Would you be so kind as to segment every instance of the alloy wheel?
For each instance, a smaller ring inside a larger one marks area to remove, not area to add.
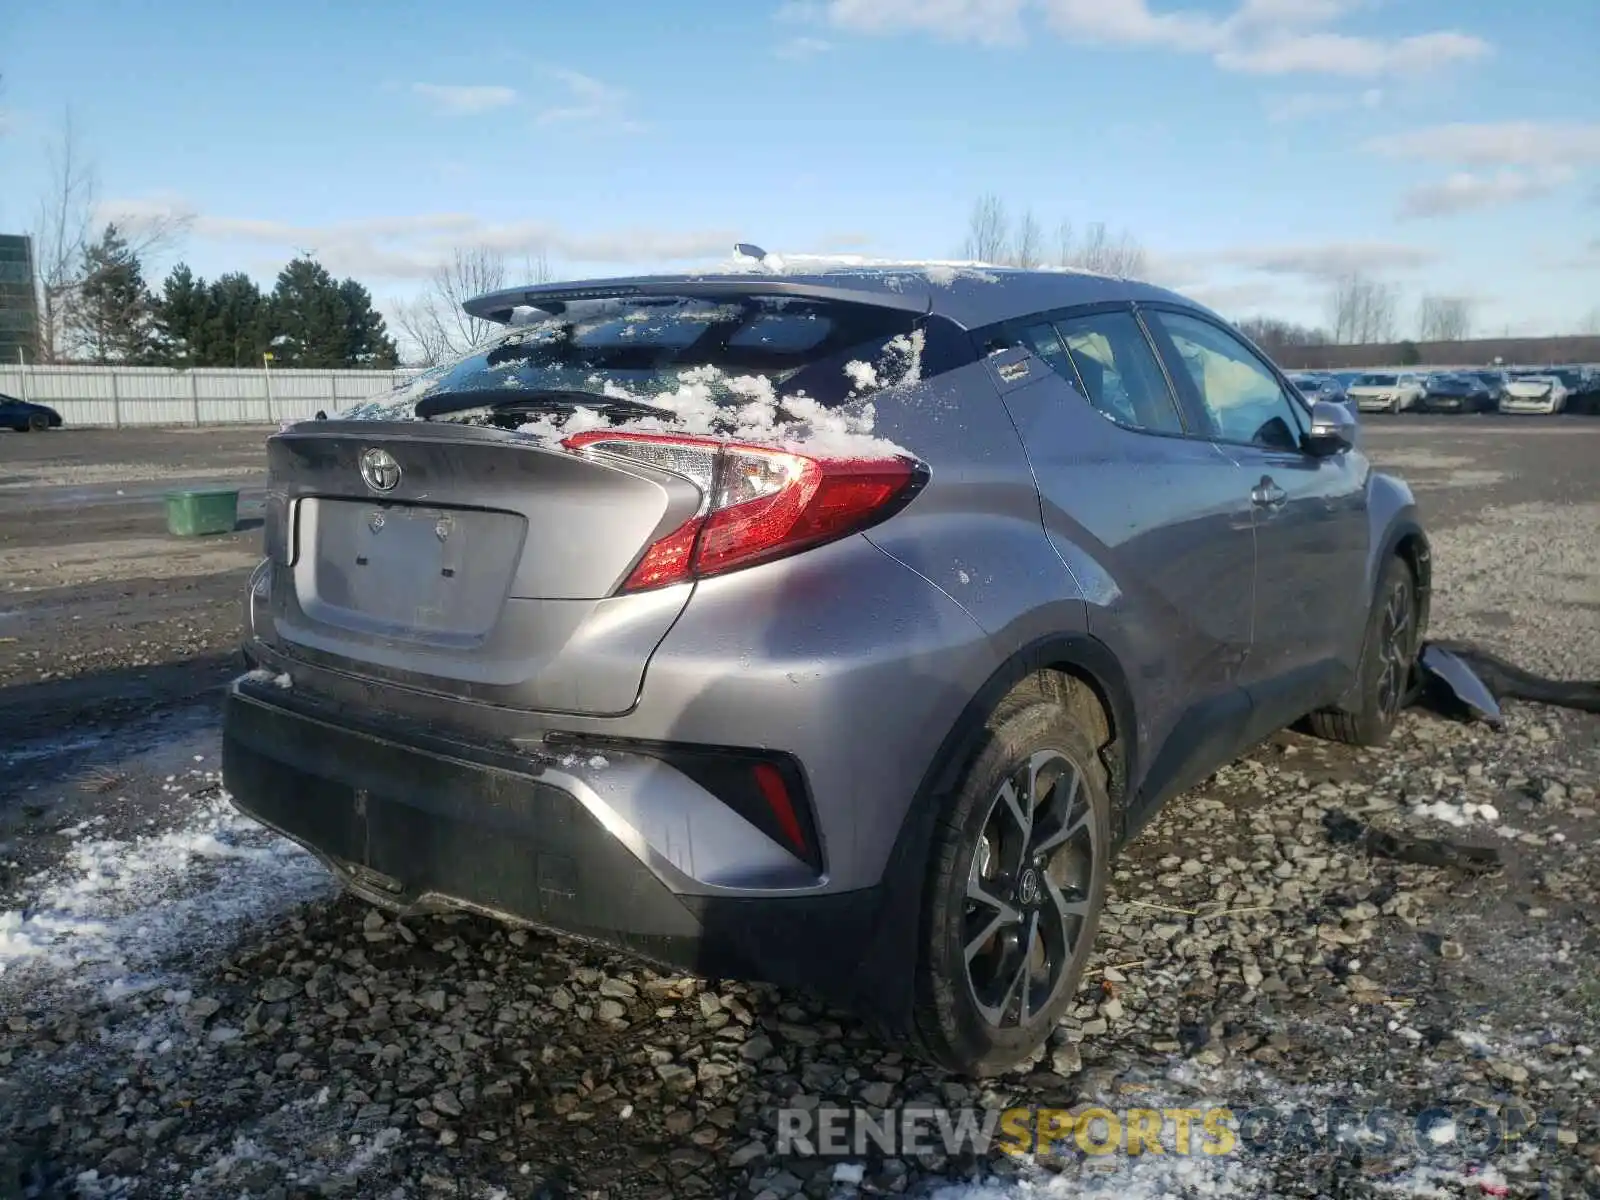
[[[1381,667],[1377,685],[1377,705],[1386,720],[1398,715],[1405,692],[1410,663],[1409,639],[1414,615],[1409,586],[1402,583],[1392,589],[1387,599],[1381,625],[1378,646]]]
[[[986,1022],[997,1029],[1026,1025],[1057,997],[1089,921],[1097,836],[1092,806],[1080,772],[1062,752],[1039,750],[1002,782],[990,806],[968,876],[963,931],[963,945],[967,982],[974,1004]]]

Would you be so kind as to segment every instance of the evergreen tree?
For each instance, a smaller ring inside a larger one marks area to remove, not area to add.
[[[205,279],[196,277],[186,264],[180,263],[170,272],[154,305],[156,332],[156,355],[165,366],[184,367],[203,365],[206,326],[211,318],[211,299]]]
[[[279,273],[270,301],[270,327],[276,347],[274,353],[283,366],[302,368],[345,367],[349,343],[348,306],[339,286],[323,266],[310,258],[296,258]]]
[[[365,287],[351,277],[340,283],[339,289],[346,313],[346,332],[345,365],[356,368],[394,368],[398,363],[398,350],[392,339],[388,336],[383,316],[374,308],[371,295]]]
[[[249,276],[238,272],[221,275],[207,288],[207,318],[202,330],[196,365],[223,367],[261,367],[263,354],[270,342],[269,305],[260,288]]]
[[[154,302],[145,283],[138,257],[113,223],[107,225],[100,238],[84,252],[83,280],[68,316],[68,328],[82,358],[95,363],[143,364],[151,361],[155,345]]]

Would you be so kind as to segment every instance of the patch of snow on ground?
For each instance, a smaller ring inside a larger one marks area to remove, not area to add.
[[[1500,816],[1498,809],[1489,804],[1464,803],[1458,806],[1441,800],[1416,806],[1412,811],[1418,816],[1429,817],[1462,829],[1477,822],[1496,823]]]
[[[1210,1158],[1143,1155],[1131,1158],[1123,1156],[1062,1174],[1025,1173],[1017,1179],[942,1186],[929,1193],[928,1200],[1074,1200],[1078,1197],[1097,1197],[1109,1200],[1198,1200],[1202,1198],[1249,1200],[1268,1195],[1269,1180],[1237,1156]]]
[[[242,926],[334,890],[329,874],[310,854],[238,813],[225,796],[204,803],[176,829],[131,841],[79,840],[59,867],[32,881],[37,890],[23,909],[0,912],[0,981],[25,985],[42,977],[70,987],[95,986],[109,997],[148,989],[164,981],[166,960],[236,938]]]

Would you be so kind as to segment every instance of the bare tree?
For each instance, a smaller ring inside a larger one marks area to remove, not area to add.
[[[962,250],[962,257],[971,260],[999,265],[1007,260],[1010,250],[1010,220],[1003,200],[993,193],[986,193],[975,202],[969,218],[968,231]]]
[[[38,357],[45,363],[61,362],[68,354],[68,318],[81,283],[84,255],[91,241],[97,183],[94,170],[79,146],[70,109],[64,115],[58,143],[49,148],[48,160],[50,173],[46,191],[39,201],[33,235],[38,293]]]
[[[1470,337],[1472,324],[1472,304],[1467,298],[1426,295],[1419,302],[1417,322],[1417,340],[1425,342],[1450,342],[1463,341]]]
[[[1366,310],[1367,318],[1361,341],[1368,343],[1378,343],[1392,341],[1397,335],[1399,292],[1397,285],[1374,282],[1369,284],[1369,297]]]
[[[1063,224],[1060,233],[1060,255],[1061,265],[1098,273],[1123,277],[1141,277],[1148,273],[1148,256],[1142,245],[1126,230],[1113,236],[1103,221],[1091,224],[1081,243],[1073,243],[1070,224]]]
[[[1024,213],[1013,234],[1009,256],[1010,265],[1025,268],[1036,268],[1045,262],[1043,231],[1032,211],[1028,210]]]
[[[1600,336],[1600,305],[1589,311],[1579,324],[1576,332],[1583,336]]]
[[[1236,327],[1247,337],[1275,358],[1286,349],[1326,345],[1330,339],[1326,331],[1317,328],[1305,326],[1287,320],[1266,316],[1254,316],[1237,320]]]
[[[547,251],[542,246],[524,256],[523,282],[530,285],[544,284],[553,281],[555,277]]]
[[[64,113],[59,134],[46,153],[50,172],[44,194],[39,199],[32,233],[38,298],[38,358],[43,363],[63,362],[73,354],[73,313],[91,266],[86,255],[95,238],[98,184],[96,168],[81,146],[70,108]],[[175,210],[167,212],[143,213],[118,224],[128,249],[135,258],[145,258],[172,247],[192,225],[193,214]]]
[[[507,287],[508,267],[504,253],[487,247],[455,248],[449,261],[432,272],[422,294],[416,300],[396,306],[395,321],[402,334],[410,341],[421,365],[430,366],[464,353],[488,338],[500,326],[471,316],[463,306],[470,298]],[[552,276],[546,252],[541,248],[526,255],[520,282],[531,284],[548,282]]]
[[[1395,335],[1399,293],[1394,285],[1373,280],[1358,272],[1350,272],[1335,279],[1331,286],[1328,302],[1328,317],[1334,342],[1338,344],[1365,344],[1392,341]]]
[[[968,232],[960,252],[963,258],[991,264],[1027,268],[1041,267],[1048,259],[1045,234],[1034,213],[1028,209],[1014,227],[1003,200],[989,192],[975,202],[969,217]],[[1144,277],[1148,272],[1148,257],[1144,247],[1126,230],[1113,235],[1102,221],[1089,226],[1086,236],[1079,242],[1071,221],[1064,221],[1056,227],[1055,265],[1125,277]]]

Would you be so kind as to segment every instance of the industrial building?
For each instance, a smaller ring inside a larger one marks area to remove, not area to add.
[[[0,363],[37,363],[38,316],[32,240],[29,236],[0,234]]]

